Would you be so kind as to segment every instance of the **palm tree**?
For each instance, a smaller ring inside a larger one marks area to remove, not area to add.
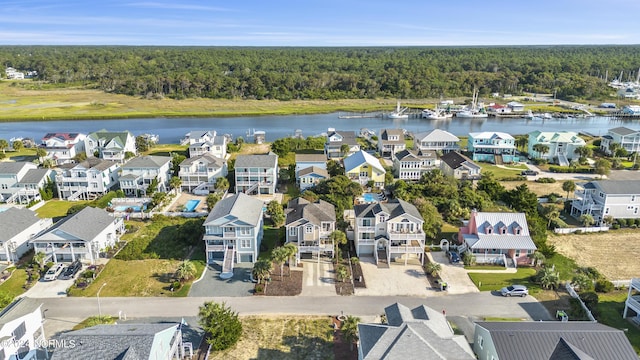
[[[334,254],[335,259],[337,260],[337,257],[339,246],[347,243],[347,238],[344,232],[343,232],[339,230],[334,230],[329,236],[329,240],[333,241],[335,249]]]
[[[288,251],[282,247],[278,247],[273,250],[271,255],[272,261],[279,265],[280,267],[281,279],[282,281],[283,277],[284,264],[287,260],[288,256]]]
[[[287,263],[289,263],[289,266],[291,270],[291,268],[291,258],[296,256],[298,252],[298,248],[292,243],[288,243],[282,246],[286,250],[287,256]],[[291,271],[289,273],[291,277]]]
[[[36,153],[37,157],[38,156],[40,163],[43,163],[43,158],[47,156],[47,152],[45,149],[41,148],[37,148]]]
[[[4,154],[6,149],[9,147],[9,143],[4,139],[0,139],[0,148]]]
[[[228,179],[224,177],[219,177],[216,181],[214,188],[218,191],[224,192],[228,190],[230,185]]]
[[[343,335],[345,340],[349,342],[351,351],[353,349],[353,345],[358,339],[358,323],[362,320],[358,317],[348,316],[343,322],[341,326],[341,331]]]
[[[12,144],[13,149],[16,151],[20,151],[24,146],[23,142],[20,140],[15,140]]]
[[[441,264],[434,262],[429,262],[425,267],[426,271],[432,275],[433,277],[437,277],[442,268]]]
[[[595,221],[592,215],[588,214],[583,214],[579,219],[582,224],[586,227],[588,227],[594,224],[595,222]]]
[[[548,289],[555,288],[559,281],[559,276],[557,271],[552,267],[544,267],[538,271],[537,277],[540,284],[544,289]]]
[[[550,228],[551,222],[558,219],[560,215],[560,212],[556,206],[552,205],[545,208],[545,210],[544,214],[548,221],[548,226],[546,227]]]
[[[177,194],[179,193],[181,189],[181,185],[182,181],[179,177],[175,176],[173,176],[172,178],[171,176],[170,183],[169,181],[170,186],[175,192]]]
[[[569,193],[575,192],[576,186],[575,182],[571,180],[566,180],[568,181],[563,182],[562,187],[563,190],[567,192],[567,198],[569,198]]]
[[[342,146],[341,144],[340,150],[344,157],[345,156],[348,154],[348,153],[350,149],[349,145],[345,144],[343,144]]]
[[[538,157],[541,158],[544,154],[548,153],[550,149],[549,146],[542,144],[534,144],[532,148],[534,151],[538,153]]]
[[[46,258],[46,254],[43,252],[36,252],[33,257],[32,260],[37,263],[40,267],[44,267],[44,259]]]
[[[609,145],[608,149],[611,155],[611,156],[615,156],[617,150],[621,148],[621,144],[616,142],[611,142]]]
[[[590,147],[584,146],[580,146],[582,147],[577,147],[574,151],[574,153],[578,155],[582,158],[586,158],[589,157],[593,155],[593,151]]]
[[[517,135],[515,139],[515,145],[520,149],[524,149],[528,142],[528,135]]]
[[[196,268],[192,262],[188,260],[183,260],[178,266],[175,275],[177,279],[181,282],[184,282],[190,279],[194,276],[196,272]]]
[[[348,277],[348,271],[345,265],[338,265],[335,269],[336,276],[337,280],[341,282],[345,281]]]
[[[267,282],[265,281],[270,275],[273,270],[273,265],[272,261],[265,259],[260,259],[255,262],[252,272],[253,277],[257,279],[259,284],[264,281],[264,290],[266,294],[266,290]]]
[[[545,255],[541,252],[539,251],[535,251],[531,256],[531,257],[533,260],[533,266],[541,266],[546,259]]]

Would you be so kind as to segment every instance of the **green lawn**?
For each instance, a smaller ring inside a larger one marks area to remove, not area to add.
[[[263,246],[267,247],[267,251],[261,251],[259,255],[259,259],[270,259],[272,250],[280,244],[284,243],[285,237],[284,228],[275,228],[264,226],[264,233],[262,241]]]
[[[170,156],[175,153],[183,155],[188,157],[188,145],[168,144],[159,144],[154,146],[145,153],[145,155],[162,156]]]
[[[0,310],[9,304],[16,296],[20,295],[25,292],[23,286],[27,279],[27,275],[25,269],[15,269],[11,277],[0,285],[0,294],[6,295],[6,300],[4,296],[0,297]],[[9,301],[6,303],[4,302]]]
[[[470,273],[468,274],[471,279],[478,287],[480,291],[492,291],[499,290],[503,287],[514,284],[519,284],[527,286],[531,295],[536,293],[541,290],[539,286],[531,281],[531,277],[537,272],[532,268],[528,268],[522,267],[517,269],[517,273]]]
[[[626,300],[628,292],[627,290],[621,290],[610,293],[602,294],[598,294],[599,300],[596,313],[597,320],[601,323],[615,328],[624,330],[626,335],[637,353],[640,354],[640,329],[621,317],[624,309],[624,304]]]
[[[575,271],[578,267],[577,263],[572,259],[558,253],[549,258],[544,262],[549,266],[554,265],[559,274],[560,280],[571,280],[575,273]]]
[[[463,267],[467,270],[505,270],[507,269],[503,266],[495,265],[471,265]]]
[[[491,171],[496,179],[500,179],[510,177],[514,177],[520,175],[521,171],[527,169],[526,165],[520,164],[505,164],[504,166],[511,168],[518,169],[516,170],[505,169],[489,163],[480,162],[476,163],[482,168],[482,174]]]
[[[72,201],[50,200],[43,206],[36,210],[36,212],[40,218],[53,218],[62,217],[66,216],[67,212],[72,206],[86,203],[89,201]]]

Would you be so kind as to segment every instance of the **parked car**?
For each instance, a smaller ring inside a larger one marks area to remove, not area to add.
[[[539,174],[537,171],[531,170],[525,170],[521,172],[521,175],[526,176],[535,176]]]
[[[461,259],[460,258],[459,254],[456,252],[452,251],[450,252],[449,253],[449,259],[450,263],[459,263]]]
[[[502,296],[517,296],[524,297],[528,295],[528,288],[522,285],[510,285],[512,286],[503,287],[500,291]]]
[[[59,276],[62,271],[64,267],[64,264],[60,263],[56,263],[50,268],[49,269],[44,276],[43,280],[46,281],[51,281],[55,280]]]
[[[80,260],[76,260],[69,265],[63,270],[61,276],[60,274],[60,279],[70,279],[72,278],[81,270],[82,266]]]

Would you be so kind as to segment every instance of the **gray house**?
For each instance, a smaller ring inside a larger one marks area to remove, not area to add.
[[[323,253],[333,257],[334,245],[328,236],[336,229],[336,217],[334,205],[322,200],[311,202],[302,198],[297,198],[289,201],[286,218],[286,242],[290,242],[296,245],[298,250],[296,260],[300,260],[303,254],[315,255],[318,260]]]
[[[610,216],[615,219],[624,218],[640,218],[640,183],[636,180],[622,180],[618,181],[608,180],[591,181],[581,185],[582,189],[575,190],[575,195],[576,199],[572,201],[571,215],[578,217],[585,214],[592,215],[597,224],[601,222],[605,216]]]
[[[455,335],[444,315],[437,311],[424,305],[411,309],[399,303],[396,303],[385,308],[385,313],[387,320],[387,324],[358,324],[359,338],[358,356],[359,360],[377,359],[476,359],[464,335]]]
[[[31,247],[28,241],[52,225],[52,219],[48,218],[40,219],[34,211],[26,208],[18,208],[12,207],[0,212],[0,229],[3,229],[0,233],[0,262],[8,262],[10,263],[18,261]]]
[[[602,324],[590,322],[557,322],[479,322],[475,324],[474,351],[480,360],[521,360],[538,359],[542,360],[569,359],[600,359],[637,360],[638,357],[623,331]]]
[[[273,195],[276,191],[278,171],[278,156],[272,153],[261,155],[241,155],[237,156],[235,164],[235,193],[243,193],[251,195]]]

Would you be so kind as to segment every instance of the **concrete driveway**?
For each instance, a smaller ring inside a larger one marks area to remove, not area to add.
[[[461,262],[457,264],[450,264],[444,251],[440,251],[436,252],[431,252],[427,253],[429,259],[442,265],[441,277],[448,285],[447,293],[452,294],[461,294],[479,292],[478,288],[474,284],[469,277]]]
[[[194,282],[188,295],[190,297],[212,297],[216,296],[231,297],[252,296],[254,287],[254,283],[251,280],[251,276],[252,264],[246,263],[235,264],[233,272],[235,274],[229,279],[224,280],[219,277],[221,270],[221,265],[217,263],[208,264],[202,277],[196,282]]]
[[[406,265],[391,263],[389,268],[378,268],[373,257],[361,257],[360,262],[367,287],[366,289],[358,288],[355,289],[355,295],[360,296],[415,296],[419,297],[436,296],[439,292],[432,290],[424,272],[419,264],[414,264],[410,263]]]
[[[303,279],[301,296],[336,296],[334,271],[330,260],[321,259],[320,262],[312,260],[302,260],[303,266]]]
[[[72,279],[64,280],[59,279],[52,281],[46,281],[40,280],[31,288],[23,295],[32,298],[44,298],[67,297],[67,289],[73,285],[74,280]]]

